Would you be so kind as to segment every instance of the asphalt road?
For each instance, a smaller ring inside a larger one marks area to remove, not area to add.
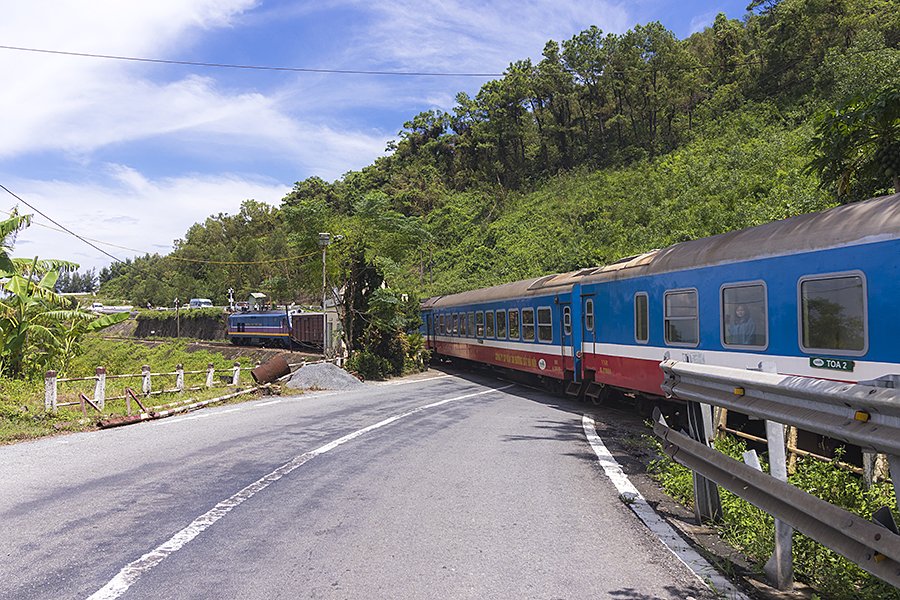
[[[231,598],[272,600],[278,598],[498,598],[612,598],[620,600],[706,598],[711,593],[635,518],[597,464],[581,425],[581,406],[530,389],[476,376],[441,376],[435,378],[369,385],[350,392],[325,392],[260,400],[122,428],[0,447],[0,598]]]

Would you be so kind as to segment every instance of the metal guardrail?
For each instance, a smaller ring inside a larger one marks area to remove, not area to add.
[[[900,537],[885,527],[871,522],[821,500],[791,485],[732,459],[709,447],[669,428],[657,409],[654,415],[654,433],[664,440],[664,450],[672,459],[711,480],[800,531],[811,538],[841,554],[875,576],[900,588]]]
[[[676,398],[704,403],[737,411],[751,416],[794,426],[853,444],[869,450],[900,457],[900,389],[885,388],[714,366],[669,360],[659,364],[665,375],[663,390]]]
[[[781,423],[856,445],[864,449],[887,454],[899,506],[900,497],[900,389],[848,383],[668,360],[659,365],[666,377],[661,388],[671,396],[685,401],[716,406],[768,421],[767,432],[782,433]],[[693,470],[696,476],[707,478],[774,516],[776,520],[793,527],[844,556],[875,576],[900,588],[900,536],[886,506],[875,515],[875,524],[818,499],[787,483],[727,457],[706,445],[668,428],[660,415],[655,414],[654,432],[665,440],[665,451],[677,462]],[[789,559],[779,567],[789,571],[790,533],[781,549],[788,554],[777,560]],[[783,570],[775,578],[780,588],[791,576]],[[784,441],[777,434],[778,441],[769,438],[770,452]],[[778,539],[773,560],[779,555]]]

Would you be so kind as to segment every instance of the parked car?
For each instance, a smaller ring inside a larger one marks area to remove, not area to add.
[[[213,307],[213,303],[210,299],[200,298],[191,298],[189,304],[189,308],[200,308]]]

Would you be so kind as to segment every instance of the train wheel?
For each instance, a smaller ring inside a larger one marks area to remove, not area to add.
[[[603,385],[601,389],[594,395],[590,396],[591,403],[595,405],[603,405],[609,397],[610,393],[609,386]]]

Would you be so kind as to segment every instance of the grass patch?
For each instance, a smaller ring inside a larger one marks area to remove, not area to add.
[[[823,597],[832,600],[900,600],[900,591],[870,575],[848,560],[796,531],[793,537],[793,560],[795,576],[817,589]],[[797,471],[788,477],[791,484],[821,499],[867,519],[881,506],[895,507],[893,484],[886,482],[879,483],[867,490],[860,477],[836,465],[843,455],[839,451],[833,462],[825,462],[809,458],[798,458]],[[759,571],[774,549],[774,518],[725,489],[720,488],[724,520],[718,527],[721,538],[754,560]],[[692,472],[664,455],[657,440],[652,438],[660,457],[650,463],[649,471],[669,495],[686,506],[693,506]],[[716,449],[739,461],[747,447],[742,440],[727,436],[715,440]],[[761,458],[763,469],[768,472],[768,464]]]
[[[47,436],[64,431],[77,431],[95,428],[98,418],[126,415],[126,404],[124,399],[112,401],[112,397],[125,395],[125,387],[135,390],[144,405],[151,410],[170,403],[183,401],[198,402],[232,393],[241,389],[224,385],[223,377],[230,381],[234,360],[209,350],[187,351],[189,340],[174,340],[152,347],[129,341],[104,340],[98,337],[90,337],[85,340],[83,353],[72,361],[68,374],[60,374],[60,377],[93,377],[97,365],[106,367],[108,375],[140,374],[142,365],[149,364],[153,373],[173,373],[177,364],[183,364],[185,371],[202,371],[195,374],[185,374],[184,388],[199,386],[204,389],[159,394],[145,397],[140,394],[142,378],[107,379],[106,392],[107,402],[102,416],[88,406],[88,418],[84,420],[79,406],[61,407],[55,415],[44,410],[44,380],[20,380],[0,379],[0,443],[8,443]],[[58,386],[58,403],[78,402],[80,392],[93,399],[95,382],[90,381],[60,382]],[[175,374],[151,378],[153,390],[172,390],[175,386]],[[253,383],[248,370],[254,365],[250,358],[244,357],[237,360],[241,365],[240,383],[244,389]],[[207,364],[213,364],[216,370],[216,387],[205,388]],[[139,411],[139,407],[132,402],[132,413]],[[234,402],[246,401],[249,397],[238,397]]]

